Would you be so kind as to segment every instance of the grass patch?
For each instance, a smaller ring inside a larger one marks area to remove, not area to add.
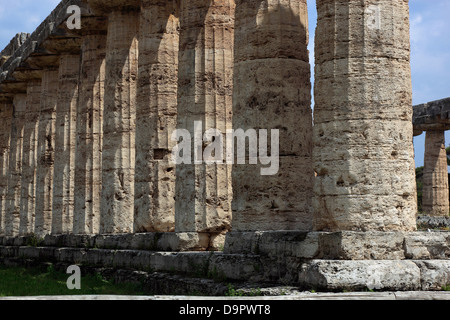
[[[68,290],[66,282],[70,275],[62,272],[57,271],[50,265],[46,270],[41,268],[24,268],[20,267],[12,268],[0,266],[0,296],[37,296],[60,295],[144,295],[141,285],[129,284],[116,284],[110,281],[104,280],[100,274],[92,275],[86,275],[81,277],[81,290]]]

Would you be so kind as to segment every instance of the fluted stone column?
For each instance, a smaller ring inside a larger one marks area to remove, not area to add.
[[[314,190],[315,228],[319,230],[373,230],[386,231],[391,230],[412,231],[416,229],[416,216],[417,212],[412,117],[412,96],[410,63],[409,12],[408,1],[400,0],[359,1],[317,0],[318,24],[316,32],[316,45],[314,153],[314,165],[317,176]]]
[[[136,94],[138,67],[138,47],[139,13],[140,1],[122,1],[90,0],[89,3],[94,10],[108,11],[108,31],[106,49],[106,60],[104,106],[102,164],[102,193],[100,227],[100,233],[128,233],[133,232],[134,224],[134,187],[135,165],[135,144]]]
[[[34,232],[35,211],[36,189],[37,144],[38,138],[38,131],[40,112],[41,84],[41,80],[34,80],[27,83],[27,98],[26,102],[27,110],[25,116],[22,162],[21,200],[20,211],[20,220],[19,235],[28,235]]]
[[[107,22],[100,18],[83,18],[84,24],[90,19],[89,28],[83,28],[79,31],[88,31],[83,36],[82,45],[79,93],[79,100],[77,108],[77,127],[76,132],[77,138],[75,172],[75,195],[74,234],[95,234],[99,232],[100,224],[100,212],[102,180],[102,143],[103,121],[104,93],[106,45],[106,32]]]
[[[59,78],[57,103],[56,112],[55,153],[53,188],[52,225],[52,234],[58,234],[69,233],[73,231],[74,192],[75,157],[77,112],[79,75],[80,71],[80,55],[70,54],[62,54],[60,58],[59,69]]]
[[[44,236],[51,233],[52,221],[53,187],[54,189],[53,179],[55,155],[56,112],[58,87],[59,86],[58,75],[58,69],[48,69],[43,71],[42,78],[40,113],[38,135],[37,167],[36,190],[35,227],[35,234],[40,237]]]
[[[5,235],[5,219],[7,204],[8,181],[9,163],[10,140],[12,119],[13,119],[13,104],[12,100],[8,99],[1,99],[0,102],[0,167],[0,235]]]
[[[181,0],[180,19],[179,83],[178,92],[178,120],[177,128],[188,130],[192,139],[191,146],[192,153],[191,164],[177,164],[176,175],[176,232],[200,232],[219,233],[230,229],[231,219],[231,167],[225,164],[207,164],[199,157],[203,150],[194,150],[194,122],[202,122],[201,135],[208,129],[219,129],[224,135],[227,129],[231,129],[232,113],[232,76],[233,70],[234,0],[217,1],[201,0]]]
[[[141,7],[139,45],[139,73],[136,118],[136,160],[135,191],[135,213],[134,228],[135,232],[170,232],[175,230],[175,165],[170,160],[174,143],[171,139],[172,132],[176,129],[177,109],[178,52],[179,38],[179,19],[177,15],[176,1],[143,0]]]
[[[308,42],[308,24],[307,5],[305,0],[283,1],[239,0],[236,4],[236,20],[233,110],[233,129],[267,129],[268,141],[259,140],[270,148],[272,130],[279,130],[279,170],[270,175],[262,175],[261,169],[269,167],[260,163],[251,165],[248,158],[245,165],[235,164],[233,168],[233,231],[284,230],[311,230],[312,226],[311,193],[313,180],[312,155],[312,124],[310,68],[307,46]]]
[[[422,209],[425,214],[436,216],[449,216],[449,188],[448,175],[447,156],[445,146],[445,131],[427,131],[426,134],[425,150],[423,180],[423,188]]]
[[[26,94],[15,94],[13,102],[13,116],[11,128],[9,160],[8,177],[8,188],[6,200],[5,225],[5,232],[7,236],[16,236],[19,234],[20,216],[21,183],[22,169],[23,132],[25,123],[26,103]]]

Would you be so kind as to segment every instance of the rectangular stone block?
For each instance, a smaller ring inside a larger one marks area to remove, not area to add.
[[[432,259],[450,259],[450,232],[415,232],[413,233],[409,233],[405,235],[405,255],[407,259],[427,260]]]
[[[344,232],[324,233],[320,233],[319,239],[320,245],[321,258],[326,259],[353,260],[403,260],[405,257],[403,246],[405,235],[401,232],[358,232],[342,231]]]
[[[450,261],[434,260],[429,261],[413,261],[420,269],[421,273],[421,290],[426,291],[438,290],[439,292],[444,286],[448,286],[450,283]]]
[[[301,287],[306,288],[313,288],[316,290],[363,290],[367,289],[386,290],[411,291],[420,290],[421,286],[421,273],[419,268],[413,261],[395,261],[391,260],[381,261],[361,261],[313,260],[303,265],[299,272],[299,282]]]

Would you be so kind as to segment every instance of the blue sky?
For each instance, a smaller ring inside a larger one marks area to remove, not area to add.
[[[450,97],[450,18],[450,0],[410,0],[411,30],[411,58],[413,89],[413,103],[418,104],[440,99]],[[14,35],[19,32],[33,32],[36,28],[58,4],[60,0],[0,0],[0,51],[6,46]],[[317,16],[315,5],[315,0],[309,0],[310,40],[311,61],[314,61],[313,43]],[[414,139],[416,155],[416,166],[423,166],[424,140],[424,135]],[[450,131],[446,135],[447,145],[450,145]]]

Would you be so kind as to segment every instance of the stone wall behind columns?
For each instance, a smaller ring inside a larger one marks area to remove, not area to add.
[[[409,21],[408,1],[399,0],[360,1],[317,0],[318,24],[316,32],[316,45],[314,153],[314,164],[317,175],[314,192],[315,228],[319,230],[396,230],[411,231],[416,229],[416,215],[417,211],[412,119],[412,96],[410,62]]]
[[[308,43],[308,26],[307,5],[305,0],[284,1],[238,0],[236,10],[235,55],[233,108],[233,129],[267,129],[270,143],[271,130],[276,129],[280,130],[280,166],[276,175],[262,176],[261,171],[262,165],[248,165],[233,165],[233,231],[284,230],[310,230],[312,226],[311,195],[313,178],[312,159],[312,124],[310,67],[307,47]]]
[[[9,153],[10,141],[12,118],[13,106],[12,101],[6,101],[0,100],[0,145],[0,234],[5,236],[5,218],[7,203],[6,199],[7,195],[8,185],[9,159]]]

